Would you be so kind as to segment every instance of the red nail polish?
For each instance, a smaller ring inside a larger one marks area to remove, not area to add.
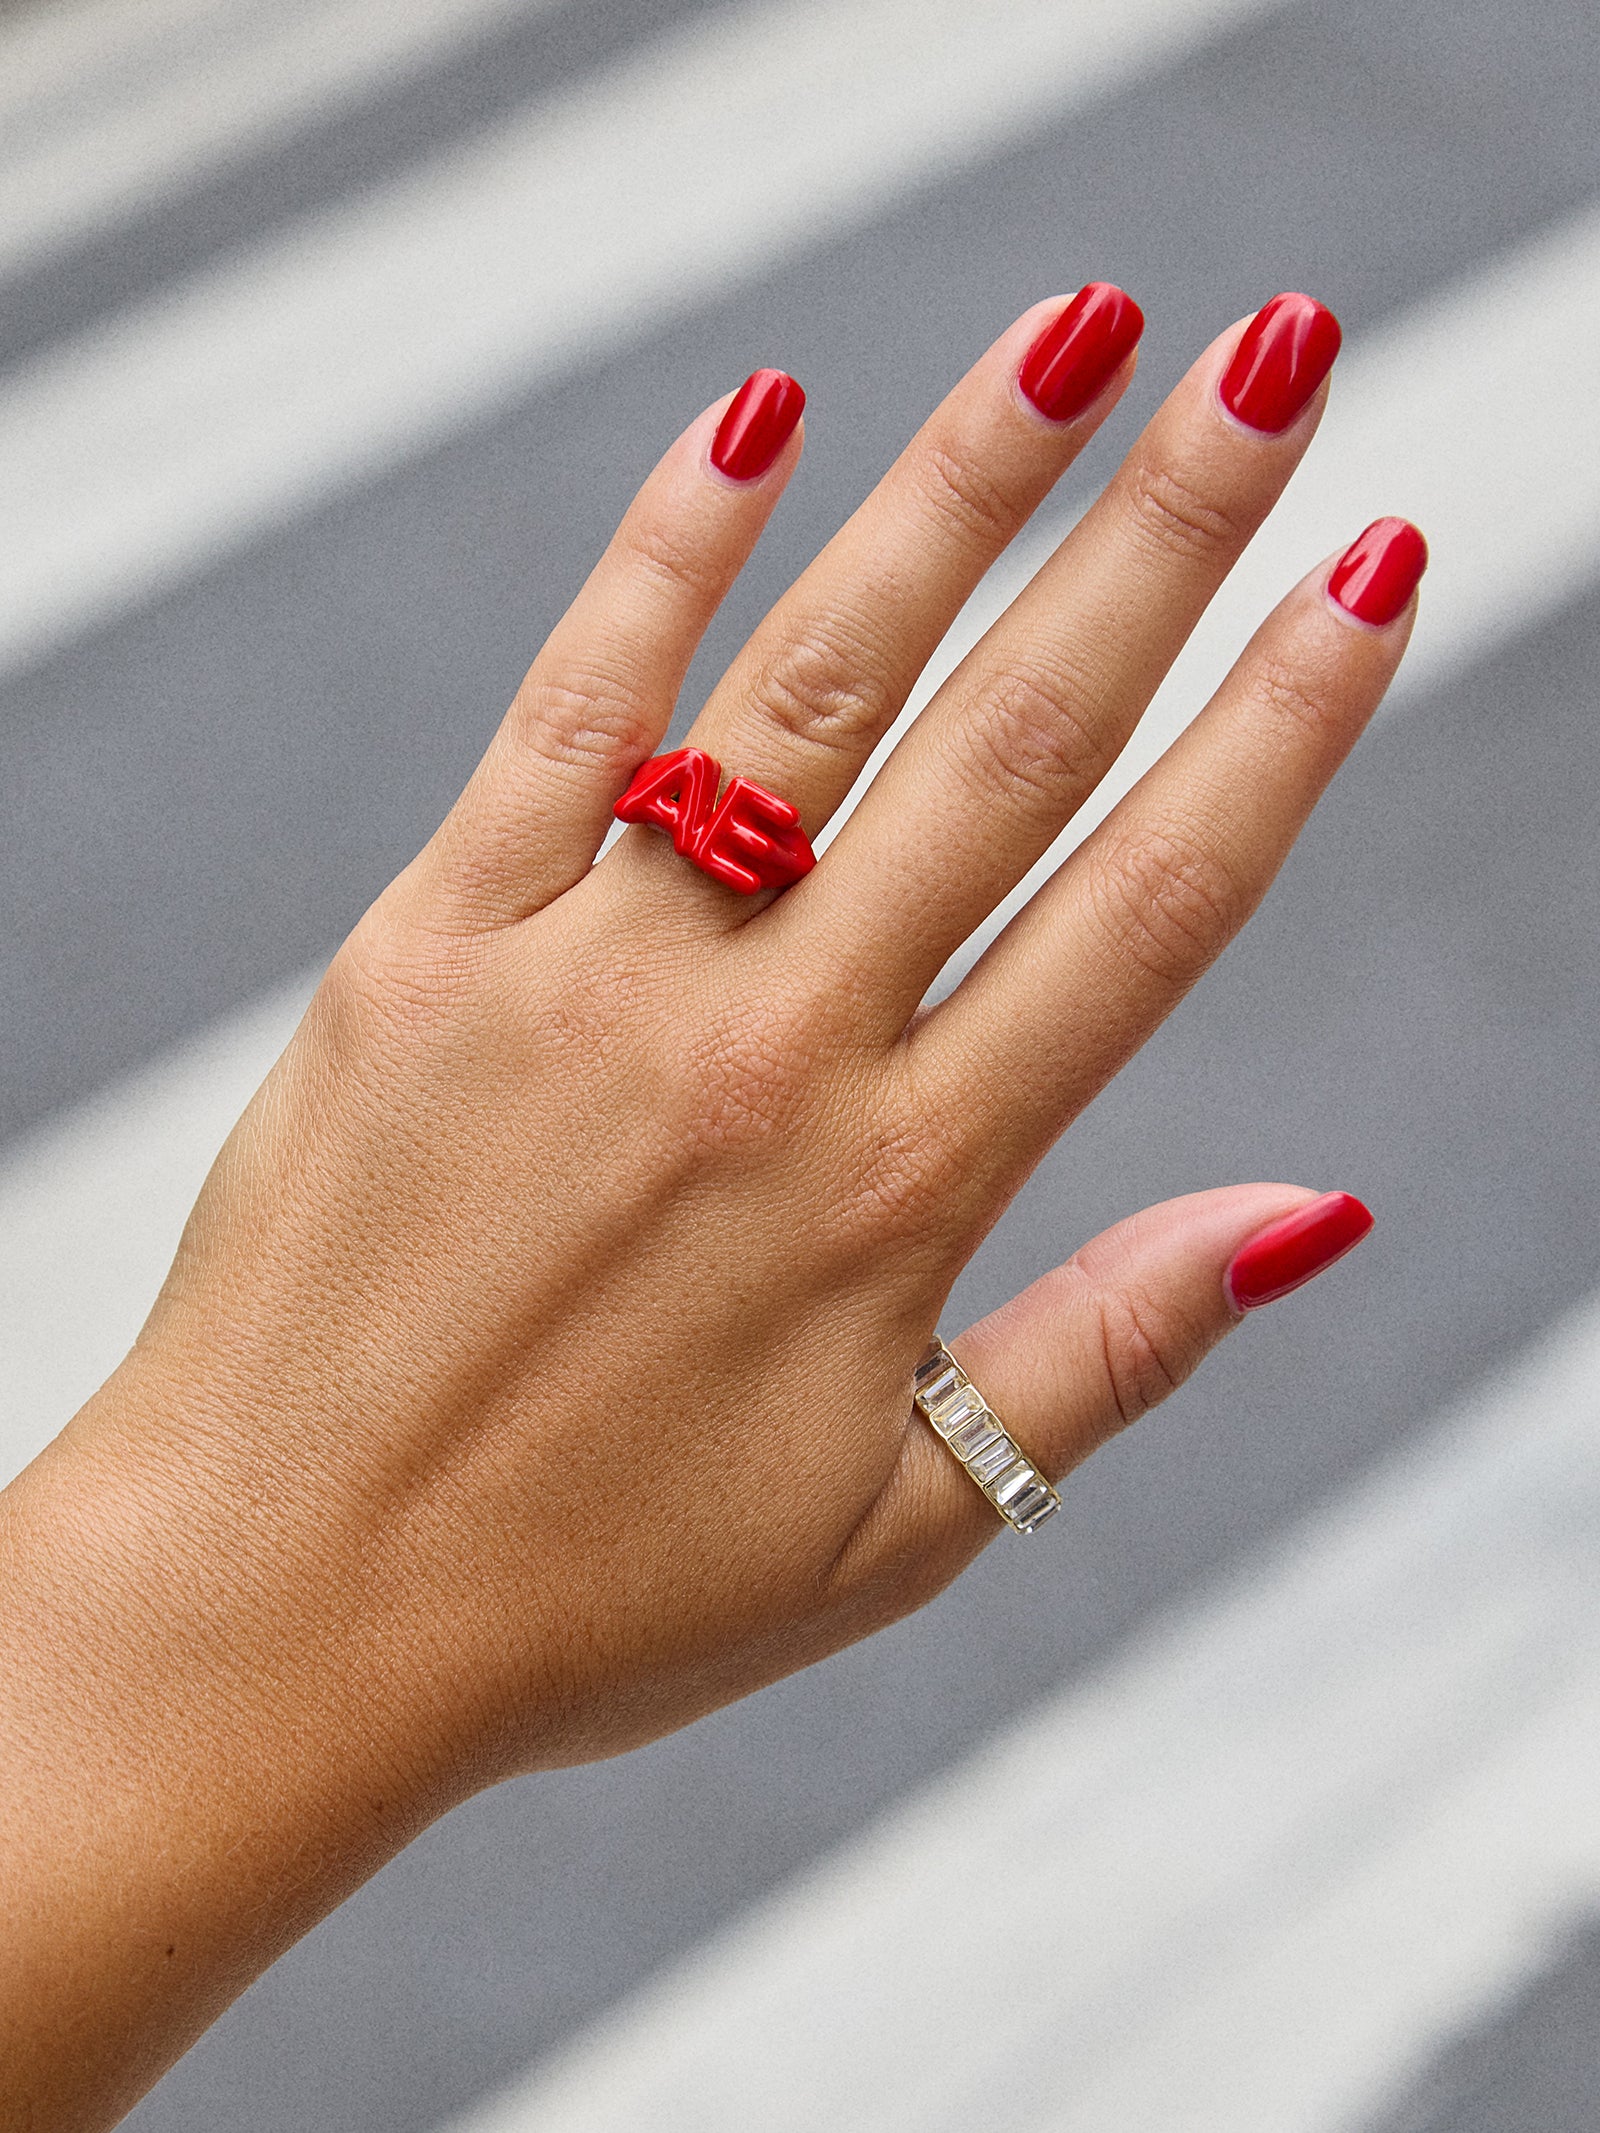
[[[1224,1275],[1226,1291],[1239,1312],[1249,1311],[1276,1300],[1308,1282],[1355,1247],[1372,1230],[1374,1217],[1361,1202],[1349,1193],[1336,1192],[1323,1195],[1253,1236],[1237,1253]]]
[[[765,369],[754,371],[737,392],[717,428],[710,454],[713,465],[728,478],[742,482],[754,481],[768,471],[795,430],[805,405],[805,393],[796,380],[781,371]]]
[[[1395,620],[1407,606],[1428,564],[1428,548],[1422,533],[1408,521],[1394,517],[1379,519],[1362,532],[1335,564],[1328,580],[1329,595],[1346,611],[1366,623],[1381,627]]]
[[[1081,414],[1097,399],[1139,341],[1145,325],[1142,309],[1124,291],[1110,284],[1092,283],[1083,288],[1034,342],[1019,369],[1018,384],[1030,402],[1050,420],[1063,423]]]
[[[1219,386],[1223,403],[1238,420],[1257,431],[1275,434],[1287,428],[1307,405],[1330,370],[1341,346],[1342,332],[1335,314],[1309,296],[1292,292],[1277,295],[1255,316],[1242,338]]]

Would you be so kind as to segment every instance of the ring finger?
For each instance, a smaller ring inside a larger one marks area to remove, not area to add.
[[[922,1103],[972,1125],[966,1147],[975,1192],[989,1204],[1006,1199],[1068,1122],[1136,1051],[1236,934],[1260,901],[1329,781],[1373,714],[1406,649],[1427,550],[1420,532],[1404,520],[1385,519],[1296,587],[1260,629],[1205,710],[1011,924],[954,993],[917,1026],[911,1048]]]

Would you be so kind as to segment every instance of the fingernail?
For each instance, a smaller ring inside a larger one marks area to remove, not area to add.
[[[1364,530],[1338,560],[1328,578],[1328,594],[1347,612],[1369,625],[1382,627],[1403,613],[1429,563],[1427,543],[1417,527],[1403,518],[1382,518]]]
[[[1083,288],[1032,344],[1017,374],[1020,389],[1039,412],[1052,421],[1065,422],[1084,412],[1101,394],[1141,338],[1145,322],[1140,306],[1121,289],[1106,283],[1092,283]]]
[[[1355,1247],[1372,1230],[1374,1218],[1365,1205],[1349,1193],[1338,1192],[1325,1194],[1256,1234],[1236,1253],[1223,1278],[1229,1299],[1241,1314],[1271,1302],[1306,1284]]]
[[[1256,315],[1242,338],[1220,384],[1220,396],[1230,412],[1246,426],[1273,435],[1287,428],[1307,405],[1330,370],[1341,346],[1342,332],[1335,314],[1306,294],[1290,292],[1277,295]]]
[[[754,481],[767,472],[795,430],[805,405],[805,393],[796,380],[781,371],[762,369],[751,374],[738,391],[717,428],[710,454],[713,465],[728,478],[742,482]]]

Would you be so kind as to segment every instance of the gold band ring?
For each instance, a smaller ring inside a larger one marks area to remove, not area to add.
[[[1017,1532],[1031,1533],[1061,1507],[1058,1493],[1030,1462],[950,1352],[936,1338],[914,1373],[914,1404],[1004,1520]]]

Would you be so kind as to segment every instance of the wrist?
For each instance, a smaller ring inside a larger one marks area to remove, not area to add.
[[[28,2123],[82,2125],[88,2069],[102,2063],[101,2098],[109,2125],[253,1977],[452,1801],[408,1741],[396,1702],[359,1678],[357,1655],[309,1595],[301,1608],[255,1527],[273,1528],[248,1502],[224,1510],[203,1458],[172,1462],[170,1415],[158,1411],[160,1371],[128,1366],[0,1499],[0,1909],[13,1922],[0,1963],[0,2120],[14,2097]],[[52,2081],[70,2082],[70,2116],[51,2116]]]

